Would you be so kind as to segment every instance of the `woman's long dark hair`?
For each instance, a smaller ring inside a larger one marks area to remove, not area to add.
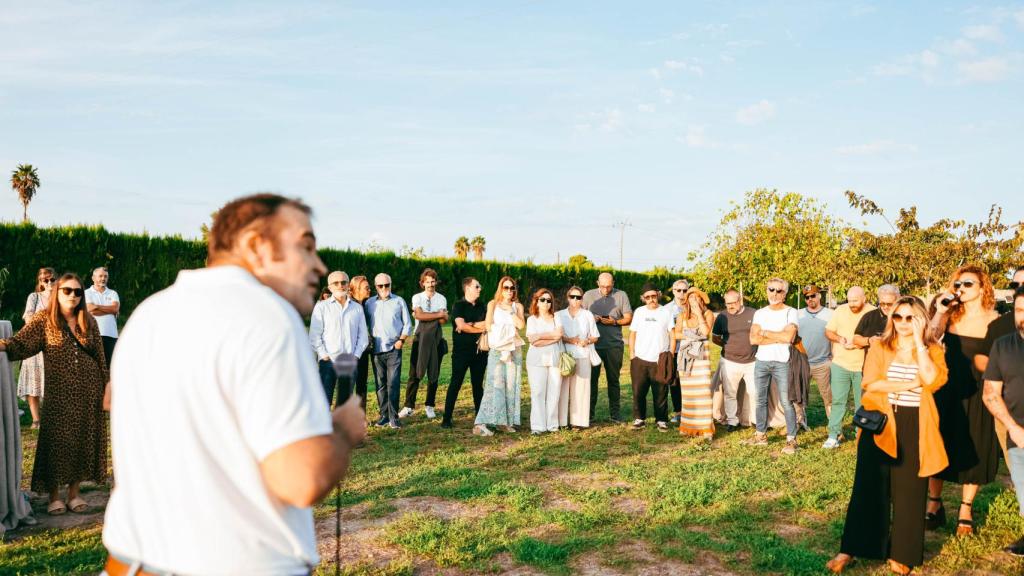
[[[64,284],[72,280],[77,281],[79,285],[83,290],[83,294],[76,305],[73,311],[77,318],[77,327],[79,335],[84,335],[88,329],[90,315],[87,309],[84,294],[84,284],[79,276],[74,273],[64,273],[58,280],[49,299],[48,316],[47,314],[48,323],[54,328],[59,330],[68,325],[60,309],[60,302],[59,291]]]

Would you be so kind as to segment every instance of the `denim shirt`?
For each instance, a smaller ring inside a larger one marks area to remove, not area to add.
[[[408,308],[404,300],[399,296],[392,294],[385,301],[376,296],[368,299],[365,306],[369,324],[374,353],[378,354],[392,351],[397,340],[403,336],[407,337],[411,333],[412,323]]]

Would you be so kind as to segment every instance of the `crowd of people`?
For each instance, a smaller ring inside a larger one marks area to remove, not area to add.
[[[42,268],[25,308],[25,327],[0,345],[11,359],[23,359],[18,386],[39,434],[31,488],[49,495],[48,513],[83,512],[88,506],[78,493],[81,481],[103,481],[107,470],[107,405],[111,405],[117,487],[112,496],[104,536],[113,563],[147,561],[187,572],[201,565],[174,559],[183,546],[197,563],[216,551],[187,535],[148,548],[169,526],[133,523],[140,512],[193,527],[231,517],[238,532],[227,548],[252,552],[248,538],[266,542],[283,533],[290,544],[257,554],[255,559],[298,558],[308,567],[317,554],[310,547],[306,512],[343,474],[351,449],[364,442],[366,394],[372,377],[379,407],[373,425],[397,429],[416,412],[420,384],[426,381],[425,416],[447,429],[456,425],[456,403],[468,373],[473,399],[472,434],[516,433],[521,425],[523,366],[530,393],[529,433],[539,435],[594,426],[602,364],[607,382],[608,420],[641,431],[651,422],[660,433],[674,428],[710,448],[716,435],[753,427],[744,443],[752,447],[770,446],[769,428],[783,429],[782,455],[796,454],[813,382],[825,407],[828,436],[820,449],[833,450],[847,441],[842,424],[851,410],[858,426],[856,468],[839,554],[827,566],[840,573],[857,557],[887,559],[892,572],[904,574],[923,562],[924,534],[946,524],[943,482],[963,486],[956,513],[957,535],[974,532],[973,502],[980,486],[994,481],[1000,453],[1008,464],[1024,512],[1024,271],[1013,275],[1013,310],[999,315],[990,276],[978,266],[962,266],[929,303],[887,284],[878,288],[874,305],[860,286],[847,290],[845,303],[830,309],[815,283],[799,289],[805,307],[791,308],[789,282],[774,277],[765,284],[766,307],[754,310],[737,289],[724,292],[724,311],[714,314],[709,295],[683,278],[672,283],[667,303],[658,285],[643,284],[637,309],[608,272],[599,275],[596,288],[536,289],[524,297],[515,278],[503,276],[486,296],[479,280],[465,277],[454,305],[439,291],[437,271],[424,269],[408,305],[385,272],[372,277],[333,271],[314,306],[311,299],[323,274],[305,204],[269,194],[240,199],[222,209],[211,234],[209,269],[183,272],[174,286],[145,301],[133,315],[117,352],[119,300],[105,268],[94,269],[90,289],[75,275]],[[219,474],[200,520],[175,507],[175,497],[152,498],[152,484],[196,465],[188,460],[209,443],[230,444],[232,456],[205,456],[202,464]],[[627,351],[632,390],[631,418],[623,418],[619,377]],[[173,344],[190,338],[200,357],[183,364],[173,358]],[[449,383],[441,410],[437,398],[443,356],[451,354]],[[339,378],[334,365],[345,354],[357,358],[355,378]],[[246,320],[227,328],[202,321],[201,310]],[[249,490],[244,513],[232,502],[240,486]],[[277,511],[263,490],[301,512]],[[408,346],[410,363],[401,403],[403,351]],[[251,223],[287,217],[286,227],[255,226]],[[722,348],[717,368],[712,370],[710,342]],[[300,374],[296,391],[277,385]],[[162,383],[143,387],[124,384],[141,378]],[[1024,537],[1007,550],[1024,556]],[[451,346],[445,337],[444,324],[451,324]],[[299,314],[311,318],[305,330]]]

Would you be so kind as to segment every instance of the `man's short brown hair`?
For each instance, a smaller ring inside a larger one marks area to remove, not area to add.
[[[300,200],[269,193],[258,193],[230,201],[217,212],[208,237],[208,261],[212,261],[232,251],[239,235],[250,228],[255,228],[259,235],[272,243],[276,255],[279,248],[279,242],[277,236],[277,214],[281,207],[289,206],[302,212],[308,216],[312,214],[311,208]]]

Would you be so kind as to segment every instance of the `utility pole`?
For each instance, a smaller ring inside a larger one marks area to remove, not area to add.
[[[632,227],[632,225],[628,219],[618,222],[613,225],[614,228],[620,228],[620,264],[619,269],[622,270],[623,268],[624,240],[624,232],[626,227]]]

